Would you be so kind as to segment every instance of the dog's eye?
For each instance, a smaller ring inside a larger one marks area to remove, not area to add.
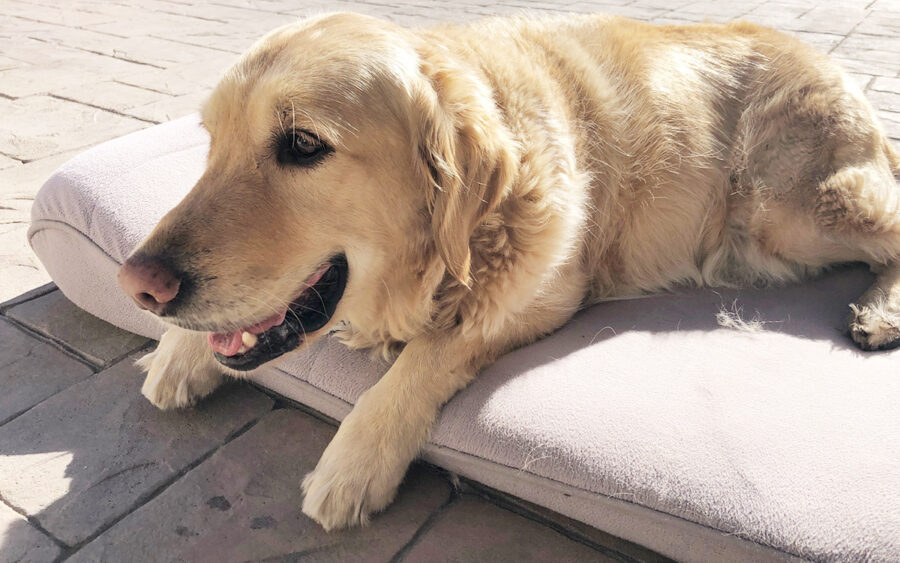
[[[332,150],[329,146],[322,142],[314,135],[306,131],[294,130],[280,136],[277,142],[276,156],[279,164],[307,167],[315,165]]]

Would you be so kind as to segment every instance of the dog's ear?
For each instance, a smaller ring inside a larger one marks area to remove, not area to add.
[[[471,256],[469,243],[474,230],[502,199],[515,173],[516,147],[507,128],[500,118],[499,111],[487,87],[468,71],[433,52],[423,53],[420,69],[424,79],[414,88],[411,130],[413,134],[416,166],[420,184],[425,186],[435,244],[450,274],[462,284],[468,285]]]

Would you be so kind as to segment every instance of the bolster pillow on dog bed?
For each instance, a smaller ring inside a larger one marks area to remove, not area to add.
[[[435,464],[681,560],[741,560],[800,557],[827,560],[900,560],[900,352],[860,353],[842,332],[847,307],[872,281],[864,268],[845,268],[803,285],[767,291],[684,290],[672,295],[601,304],[581,313],[554,335],[500,359],[446,405],[423,456]],[[44,186],[34,204],[30,243],[62,291],[80,307],[124,329],[157,339],[165,328],[152,315],[138,310],[116,287],[115,272],[129,252],[188,191],[204,170],[208,138],[193,116],[135,133],[92,149],[63,166]],[[339,420],[346,416],[356,398],[382,375],[388,366],[328,338],[254,372],[256,382]]]

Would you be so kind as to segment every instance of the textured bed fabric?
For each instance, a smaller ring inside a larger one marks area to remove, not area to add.
[[[191,116],[147,129],[96,147],[64,164],[43,186],[32,207],[32,224],[28,234],[30,243],[55,282],[74,303],[108,322],[146,336],[158,339],[164,328],[151,314],[137,310],[115,284],[115,270],[135,246],[148,234],[163,215],[183,198],[204,171],[209,138],[199,126],[199,116]]]
[[[745,560],[803,558],[822,560],[899,560],[900,548],[900,351],[865,354],[857,351],[842,332],[847,306],[872,280],[863,268],[844,268],[801,286],[763,291],[684,290],[672,295],[602,304],[583,312],[549,338],[503,357],[445,407],[425,453],[426,460],[681,560]],[[206,138],[193,116],[137,133],[91,150],[64,166],[42,189],[34,205],[31,244],[65,294],[83,308],[121,327],[158,339],[162,326],[151,316],[141,313],[115,290],[115,268],[160,217],[184,195],[203,171]],[[255,373],[257,383],[341,420],[359,397],[389,366],[328,338]],[[723,309],[759,323],[756,332],[720,327],[716,317]]]

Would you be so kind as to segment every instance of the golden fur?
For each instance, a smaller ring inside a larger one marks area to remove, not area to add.
[[[558,328],[579,308],[605,299],[634,296],[681,284],[740,285],[795,281],[837,262],[862,261],[884,273],[853,308],[851,335],[862,348],[884,348],[900,339],[900,187],[897,183],[900,162],[859,89],[823,55],[783,34],[747,23],[659,27],[608,16],[494,19],[465,26],[410,30],[356,14],[334,14],[280,27],[256,44],[223,79],[202,112],[212,139],[207,171],[187,198],[166,216],[140,249],[202,273],[203,280],[153,354],[141,361],[149,373],[143,392],[162,408],[187,405],[213,390],[226,371],[214,360],[201,331],[240,327],[264,317],[295,294],[299,283],[336,250],[347,254],[351,277],[332,323],[306,339],[310,342],[344,320],[346,343],[400,354],[384,378],[362,396],[305,482],[303,511],[330,529],[361,523],[390,502],[409,462],[417,455],[442,404],[500,354]],[[304,171],[279,166],[271,154],[272,136],[292,128],[309,129],[335,149],[320,166]]]

